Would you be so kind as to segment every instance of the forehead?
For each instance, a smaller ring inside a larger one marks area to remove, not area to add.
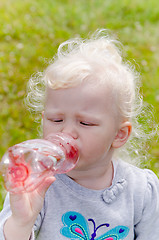
[[[54,108],[60,108],[58,107],[64,108],[70,106],[74,109],[78,109],[82,111],[91,111],[89,112],[96,110],[96,112],[101,111],[106,111],[114,109],[114,97],[112,92],[111,89],[103,84],[95,84],[88,82],[82,82],[81,84],[71,88],[59,89],[54,90],[50,88],[47,88],[46,94],[46,98],[45,107]]]

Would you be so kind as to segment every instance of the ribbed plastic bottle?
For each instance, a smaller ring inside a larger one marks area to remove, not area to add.
[[[67,172],[74,168],[77,163],[79,156],[79,151],[74,139],[70,136],[66,134],[60,133],[51,135],[45,139],[35,139],[26,141],[15,145],[9,148],[2,158],[0,165],[0,171],[3,177],[6,190],[12,193],[17,193],[30,192],[34,190],[43,182],[46,177]]]

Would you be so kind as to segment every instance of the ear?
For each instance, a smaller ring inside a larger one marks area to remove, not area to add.
[[[131,133],[132,129],[132,125],[131,123],[127,121],[127,122],[122,123],[119,130],[118,129],[117,135],[116,135],[114,140],[112,144],[112,147],[115,148],[119,148],[124,145],[127,141]]]

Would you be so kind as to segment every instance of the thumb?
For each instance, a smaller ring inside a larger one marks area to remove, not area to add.
[[[52,177],[48,177],[43,181],[42,185],[41,183],[37,190],[38,194],[43,198],[45,197],[46,192],[50,186],[56,179],[54,176],[50,176]]]

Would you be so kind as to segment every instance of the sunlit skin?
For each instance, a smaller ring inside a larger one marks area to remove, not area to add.
[[[93,86],[93,84],[88,82],[83,82],[82,84],[72,88],[55,90],[48,88],[47,91],[45,106],[45,110],[43,116],[43,128],[44,138],[48,136],[50,133],[63,132],[71,135],[75,140],[80,152],[80,158],[76,167],[67,174],[78,183],[88,188],[97,189],[102,189],[111,185],[113,177],[113,173],[112,156],[115,148],[119,147],[124,144],[127,138],[125,140],[125,133],[128,138],[131,130],[130,122],[119,121],[120,117],[117,112],[111,92],[105,85],[99,85]]]
[[[43,122],[44,138],[48,136],[52,133],[57,133],[61,132],[66,133],[72,136],[80,151],[80,158],[78,163],[75,168],[67,174],[78,183],[87,188],[94,189],[102,189],[108,187],[112,184],[113,174],[112,156],[115,149],[121,147],[127,140],[131,132],[131,122],[122,119],[118,113],[111,91],[103,85],[99,85],[93,86],[93,83],[84,83],[73,88],[54,90],[48,88],[46,96],[45,110],[43,114]],[[10,198],[12,214],[11,216],[6,222],[4,226],[4,232],[7,240],[8,239],[16,238],[13,235],[18,239],[28,240],[30,238],[31,230],[35,222],[37,216],[43,205],[45,194],[48,188],[55,180],[53,176],[44,180],[44,182],[34,191],[30,193],[18,194],[10,194]]]

